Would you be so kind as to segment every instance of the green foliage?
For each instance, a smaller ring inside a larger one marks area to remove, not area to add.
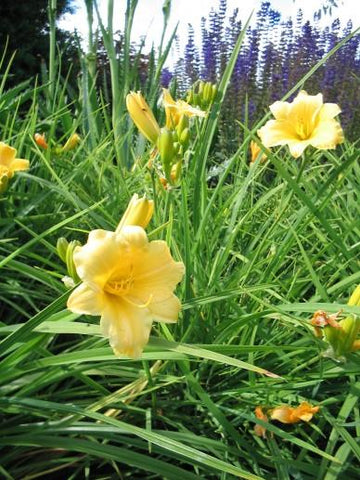
[[[119,100],[110,110],[84,57],[78,90],[72,90],[53,70],[54,89],[22,82],[11,88],[1,85],[0,138],[18,149],[18,157],[30,159],[31,170],[16,174],[0,201],[0,347],[1,477],[8,479],[100,479],[105,478],[210,480],[253,479],[356,480],[358,475],[360,423],[357,402],[359,394],[359,354],[351,354],[347,363],[337,363],[323,355],[325,343],[315,337],[308,320],[316,310],[360,314],[360,307],[346,306],[349,295],[360,281],[359,258],[360,171],[358,145],[346,142],[335,151],[308,150],[305,158],[293,160],[285,147],[273,149],[267,162],[249,166],[249,143],[255,133],[241,125],[244,140],[233,157],[220,159],[209,149],[216,130],[222,103],[241,42],[241,35],[206,121],[195,120],[196,139],[183,170],[180,186],[164,190],[154,169],[149,167],[150,149],[135,133],[124,110],[125,93],[139,82],[129,57],[118,59],[111,48],[111,37],[103,38],[113,68],[110,98]],[[88,231],[98,228],[114,230],[133,193],[145,194],[155,201],[155,215],[148,229],[150,239],[166,239],[175,258],[183,260],[187,273],[177,292],[184,306],[177,325],[154,324],[149,343],[139,361],[115,356],[100,331],[98,318],[75,315],[65,308],[69,291],[61,280],[67,271],[55,248],[59,237],[85,242]],[[291,425],[269,423],[267,439],[255,436],[255,405],[296,404],[304,400],[321,407],[310,423]],[[58,149],[76,130],[82,138],[77,148],[66,152]],[[49,148],[41,149],[32,138],[36,132],[45,132]],[[154,106],[158,95],[158,84],[150,85],[146,96]],[[134,12],[136,2],[128,2],[128,23]],[[121,79],[123,62],[128,62],[126,78]],[[4,61],[4,80],[9,75]],[[26,104],[26,114],[17,113]]]

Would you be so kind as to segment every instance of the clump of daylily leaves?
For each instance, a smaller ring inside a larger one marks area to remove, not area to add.
[[[163,91],[162,101],[165,111],[166,121],[164,127],[160,127],[152,111],[144,98],[140,92],[131,92],[127,95],[126,102],[127,108],[131,118],[140,131],[154,146],[154,157],[159,156],[162,170],[160,177],[164,184],[176,185],[180,177],[182,169],[191,140],[191,127],[190,123],[192,117],[204,118],[208,110],[213,102],[217,91],[216,86],[208,82],[198,82],[194,88],[196,92],[192,91],[188,95],[189,101],[179,100],[174,100],[169,90],[164,88]],[[190,105],[190,100],[194,101],[196,105],[200,105],[201,107]]]

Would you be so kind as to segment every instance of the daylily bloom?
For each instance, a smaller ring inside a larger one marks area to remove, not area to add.
[[[312,406],[306,402],[302,402],[299,406],[294,408],[284,405],[276,407],[269,412],[271,420],[276,420],[286,424],[290,424],[297,423],[301,421],[308,422],[312,419],[313,415],[319,411],[320,406]]]
[[[296,98],[291,103],[287,102],[277,101],[269,107],[276,120],[270,120],[261,128],[257,132],[264,146],[268,148],[287,144],[293,157],[297,158],[302,154],[306,147],[310,145],[318,149],[334,149],[338,144],[343,142],[344,138],[343,131],[339,123],[335,118],[341,111],[338,105],[333,103],[323,103],[323,95],[320,93],[314,96],[308,95],[306,91],[300,91]]]
[[[181,305],[179,299],[172,293],[176,286],[182,279],[184,272],[183,262],[174,262],[167,244],[163,241],[149,241],[144,230],[151,219],[153,211],[153,202],[134,194],[115,232],[96,230],[90,232],[87,243],[83,246],[75,249],[73,259],[77,273],[82,282],[68,298],[68,308],[75,313],[94,315],[101,315],[101,325],[103,333],[109,340],[115,354],[124,354],[135,358],[139,356],[148,340],[153,320],[173,323],[177,321]]]
[[[160,133],[160,128],[149,106],[140,92],[131,92],[127,95],[126,100],[126,106],[131,118],[141,133],[151,142],[155,144]]]
[[[179,299],[172,293],[176,286],[182,279],[184,271],[183,262],[174,262],[167,245],[164,241],[149,241],[143,228],[136,226],[125,226],[118,232],[95,230],[90,232],[87,243],[75,251],[73,257],[77,272],[82,282],[69,297],[67,306],[73,312],[82,314],[101,315],[100,324],[104,335],[108,337],[115,354],[123,354],[134,358],[139,357],[148,340],[153,320],[173,323],[177,321],[181,305]]]
[[[29,169],[29,161],[25,159],[21,159],[15,158],[17,150],[14,148],[9,146],[2,142],[0,142],[0,194],[6,189],[8,181],[11,179],[16,171],[23,171]]]
[[[34,139],[37,145],[44,149],[47,149],[48,147],[48,145],[46,141],[45,134],[46,133],[41,134],[39,133],[35,133],[34,135]]]
[[[179,123],[182,116],[191,117],[196,116],[201,117],[205,117],[207,113],[197,108],[193,107],[183,100],[179,100],[175,101],[172,97],[168,89],[163,88],[163,104],[165,109],[166,121],[166,128],[170,129],[174,129]]]

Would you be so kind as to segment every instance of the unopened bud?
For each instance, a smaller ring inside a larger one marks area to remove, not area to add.
[[[152,217],[154,208],[154,201],[146,199],[146,197],[139,198],[137,194],[134,194],[131,199],[126,210],[121,219],[116,229],[116,233],[119,233],[123,227],[128,226],[139,226],[145,229],[150,221]]]
[[[76,133],[75,133],[70,136],[65,144],[62,148],[62,151],[69,151],[74,149],[79,144],[80,140],[80,136]]]
[[[126,98],[126,106],[131,118],[141,133],[151,142],[155,144],[160,133],[160,128],[154,116],[152,111],[142,95],[141,92],[130,92]]]
[[[172,132],[166,128],[163,128],[159,136],[157,144],[161,159],[165,174],[167,178],[169,178],[173,162],[176,155],[176,149],[174,145],[174,141],[173,132]]]

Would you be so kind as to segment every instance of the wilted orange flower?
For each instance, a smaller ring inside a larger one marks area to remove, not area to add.
[[[201,117],[205,117],[207,113],[197,108],[193,107],[183,100],[179,100],[175,101],[172,97],[168,89],[163,88],[163,102],[165,110],[166,120],[166,128],[171,130],[175,128],[178,124],[182,116],[191,117],[196,116]]]
[[[264,438],[266,438],[266,428],[258,424],[256,424],[254,428],[255,434]],[[263,413],[262,407],[258,406],[255,409],[255,414],[258,419],[259,417],[259,419],[267,422],[268,420],[267,414],[266,416],[264,412]]]
[[[7,186],[8,181],[11,179],[16,171],[23,171],[29,169],[29,161],[25,159],[21,159],[15,158],[17,150],[14,148],[9,146],[2,142],[0,142],[0,193],[4,192]]]
[[[108,337],[115,354],[124,354],[134,358],[139,357],[148,340],[153,320],[173,323],[177,321],[181,305],[179,299],[172,293],[184,274],[184,263],[174,261],[165,241],[149,241],[143,227],[131,223],[136,221],[145,227],[150,219],[153,205],[134,198],[130,204],[119,227],[115,232],[100,230],[90,232],[87,243],[75,250],[73,258],[77,273],[82,282],[69,297],[67,306],[73,312],[82,314],[101,315],[100,324],[104,335]]]
[[[44,149],[47,149],[48,147],[48,145],[46,141],[45,134],[46,133],[41,134],[39,133],[35,133],[34,135],[34,139],[37,145]]]
[[[297,423],[301,421],[308,422],[312,419],[313,415],[319,411],[320,406],[312,406],[306,402],[302,402],[299,406],[294,408],[284,405],[276,407],[269,412],[271,420],[276,420],[286,424],[290,424]]]
[[[269,107],[276,120],[270,120],[261,128],[257,132],[263,144],[268,148],[287,144],[293,157],[298,158],[303,152],[307,146],[311,145],[318,149],[333,149],[344,140],[343,131],[338,121],[334,119],[341,111],[338,105],[331,103],[323,103],[323,95],[320,93],[314,96],[308,95],[306,91],[300,91],[296,98],[291,103],[287,102],[277,101]]]

